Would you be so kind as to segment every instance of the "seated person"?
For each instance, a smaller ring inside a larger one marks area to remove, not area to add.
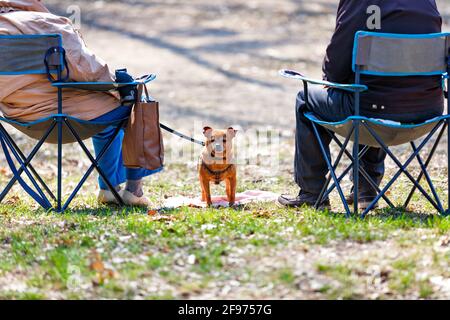
[[[355,75],[352,69],[352,56],[355,32],[362,30],[388,33],[415,34],[441,33],[442,19],[434,0],[413,1],[409,0],[340,0],[338,8],[336,28],[326,52],[323,66],[324,80],[345,84],[354,83]],[[310,121],[304,116],[304,111],[311,111],[326,121],[334,122],[343,120],[354,114],[354,94],[331,88],[319,88],[310,86],[308,110],[306,108],[304,91],[299,92],[296,103],[296,123],[295,181],[301,189],[297,197],[282,196],[278,199],[280,203],[286,206],[297,207],[304,205],[314,205],[326,180],[328,170]],[[362,76],[362,83],[368,86],[369,91],[361,94],[361,115],[373,118],[381,118],[405,123],[420,122],[442,115],[444,106],[443,90],[440,76],[422,77],[384,77]],[[384,174],[384,162],[386,154],[381,148],[372,148],[361,158],[361,165],[376,183],[380,184]],[[358,194],[360,208],[365,209],[377,195],[366,179],[361,176]],[[381,30],[368,30],[368,21],[370,16],[367,12],[370,5],[377,5],[381,10]],[[319,126],[319,133],[327,149],[331,140],[325,129]],[[353,194],[347,200],[353,203]],[[330,205],[328,199],[324,205]]]
[[[71,81],[83,82],[114,81],[108,65],[89,50],[69,19],[51,14],[40,0],[0,0],[0,35],[38,34],[61,34],[66,52]],[[24,122],[29,122],[52,115],[57,113],[57,89],[52,87],[45,75],[16,75],[0,77],[0,110],[5,117]],[[63,93],[63,113],[83,120],[110,121],[123,118],[131,113],[130,106],[120,106],[120,97],[112,93],[93,92],[73,89],[65,89]],[[124,134],[122,130],[99,164],[113,185],[119,190],[122,183],[126,182],[125,189],[120,192],[126,205],[148,205],[149,201],[144,195],[143,190],[142,179],[158,171],[152,171],[141,169],[125,169],[122,159],[122,142]],[[114,128],[108,128],[103,132],[93,137],[94,150],[98,154],[114,132]],[[103,180],[99,177],[99,185],[100,189],[98,198],[101,203],[115,203],[116,200]]]

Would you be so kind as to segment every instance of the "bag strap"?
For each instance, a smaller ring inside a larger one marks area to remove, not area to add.
[[[138,91],[136,99],[137,99],[137,103],[141,102],[143,94],[145,94],[145,102],[149,102],[151,101],[149,93],[147,87],[145,83],[142,83],[138,85]]]
[[[4,152],[5,157],[10,168],[14,176],[17,180],[26,193],[30,195],[35,201],[45,209],[48,210],[52,207],[48,201],[39,195],[29,186],[27,184],[21,177],[18,173],[18,172],[11,157],[10,153],[7,146],[6,147],[5,139],[1,133],[0,134],[0,143],[2,148]]]
[[[143,84],[144,89],[145,93],[146,101],[149,102],[150,102],[151,98],[150,100],[150,97],[147,86],[145,85],[147,84]]]

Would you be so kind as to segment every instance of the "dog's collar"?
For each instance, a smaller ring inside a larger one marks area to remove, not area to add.
[[[222,175],[227,172],[232,168],[233,164],[228,165],[225,169],[218,171],[213,170],[205,163],[203,159],[201,161],[201,165],[212,175],[214,176],[214,182],[217,184],[219,184],[221,180],[220,178],[221,176]]]

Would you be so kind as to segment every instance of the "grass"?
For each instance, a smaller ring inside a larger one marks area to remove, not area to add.
[[[449,277],[448,266],[449,257],[448,242],[442,240],[450,234],[450,218],[395,210],[388,211],[383,209],[363,220],[356,218],[347,219],[340,213],[303,208],[298,210],[281,208],[274,204],[253,204],[234,209],[200,209],[186,208],[162,211],[152,216],[142,209],[98,206],[92,193],[77,198],[72,210],[62,215],[44,212],[16,193],[0,206],[0,299],[61,299],[111,298],[126,299],[235,298],[263,299],[268,298],[368,299],[416,298],[425,299],[445,297],[445,289],[438,287],[429,280],[434,276]],[[174,184],[174,180],[161,175],[146,186],[156,205],[164,197],[178,194],[195,194],[195,185],[188,180],[182,184]],[[282,191],[289,180],[283,175],[269,185],[249,177],[242,178],[241,188]],[[182,167],[176,166],[167,170],[176,174],[186,174]],[[94,190],[92,180],[89,189]],[[419,202],[419,208],[426,207]]]

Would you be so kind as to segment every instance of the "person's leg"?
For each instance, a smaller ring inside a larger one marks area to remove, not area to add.
[[[122,163],[121,150],[122,150],[123,130],[120,131],[120,132],[99,162],[99,166],[105,174],[113,186],[117,189],[119,189],[119,185],[126,181],[126,173]],[[110,140],[116,130],[114,127],[110,127],[92,138],[94,150],[97,157]],[[107,185],[103,179],[99,176],[98,180],[99,186],[101,190],[109,190]]]
[[[99,166],[104,172],[113,186],[118,189],[119,185],[126,181],[126,172],[122,160],[122,152],[123,130],[121,130],[108,149],[102,158],[99,162]],[[102,132],[96,135],[92,139],[96,156],[100,155],[99,154],[108,143],[113,135],[116,129],[115,127],[109,127]],[[130,114],[132,108],[121,106],[108,113],[101,116],[93,120],[93,122],[107,122],[125,118]],[[98,182],[101,190],[109,190],[104,180],[100,176]]]
[[[313,130],[312,124],[304,115],[304,111],[310,111],[323,120],[332,122],[341,121],[354,114],[354,98],[353,94],[337,90],[312,87],[309,90],[309,95],[308,106],[306,104],[304,92],[300,92],[297,98],[296,113],[297,120],[296,141],[295,164],[295,180],[301,190],[300,194],[296,201],[313,203],[317,197],[325,183],[328,170],[326,163],[320,150],[319,144]],[[369,148],[368,152],[361,158],[361,167],[365,169],[377,185],[380,185],[382,179],[384,174],[384,161],[386,157],[386,153],[380,148]],[[373,199],[375,192],[366,179],[360,176],[360,198],[369,200]],[[329,148],[330,138],[323,127],[317,126],[318,131],[327,153],[329,156]]]
[[[297,119],[296,142],[295,175],[295,181],[303,191],[317,195],[319,194],[326,180],[326,176],[328,172],[328,168],[321,152],[319,143],[313,131],[312,123],[303,115],[308,111],[312,112],[322,120],[331,122],[340,121],[345,119],[353,114],[353,96],[345,92],[336,90],[319,88],[309,88],[309,96],[308,105],[306,105],[303,91],[298,96],[296,109]],[[329,135],[323,127],[316,125],[322,141],[328,155],[330,155],[329,146],[331,139]]]
[[[378,186],[380,185],[384,175],[385,171],[384,161],[385,161],[387,154],[383,149],[379,148],[369,148],[367,153],[362,157],[361,162],[362,167],[366,170],[368,174]],[[360,179],[361,186],[360,190],[368,192],[372,194],[376,194],[375,190],[372,188],[367,180],[361,176]]]
[[[385,166],[384,162],[387,155],[385,151],[381,148],[376,148],[370,147],[367,152],[361,159],[360,164],[361,166],[367,173],[372,179],[375,184],[379,187],[384,176],[385,170]],[[358,197],[359,199],[359,205],[360,209],[364,210],[371,203],[378,193],[367,180],[360,174],[359,180],[360,182]],[[349,204],[353,204],[354,198],[353,194],[354,192],[353,187],[351,194],[347,197],[347,201]],[[360,150],[365,147],[361,145]]]
[[[330,89],[312,87],[309,89],[308,104],[306,104],[304,92],[300,92],[297,97],[296,110],[297,125],[296,130],[296,145],[294,169],[295,171],[295,180],[301,190],[297,198],[289,198],[285,196],[280,197],[280,203],[287,205],[298,206],[304,204],[314,204],[318,196],[326,181],[326,176],[328,172],[328,168],[321,151],[319,143],[314,133],[313,127],[311,123],[303,114],[308,111],[312,112],[320,118],[326,121],[340,121],[353,114],[353,96],[347,92]],[[329,155],[329,145],[331,141],[330,137],[323,127],[317,126],[320,137],[328,155]]]
[[[145,177],[152,175],[161,171],[162,171],[162,168],[156,169],[157,170],[138,169],[134,169],[126,168],[126,177],[127,181],[126,190],[130,192],[139,197],[141,197],[143,193],[142,186],[142,179]]]
[[[123,199],[126,204],[130,204],[142,206],[146,206],[150,205],[150,200],[144,196],[143,183],[143,178],[151,175],[161,171],[161,168],[155,170],[139,169],[135,169],[125,168],[127,182],[124,190],[122,195]]]
[[[304,93],[300,92],[297,98],[296,115],[295,157],[294,164],[294,169],[295,181],[302,191],[314,195],[318,195],[322,187],[325,182],[325,178],[328,171],[327,165],[323,157],[318,140],[314,132],[312,124],[304,115],[306,107]],[[318,133],[329,156],[329,146],[331,139],[322,126],[317,126]],[[311,111],[312,108],[307,108]],[[323,103],[316,100],[316,102]]]
[[[99,163],[100,168],[105,172],[105,174],[114,186],[118,189],[120,184],[127,182],[124,199],[125,203],[130,204],[143,204],[148,202],[144,196],[143,198],[142,179],[143,178],[162,170],[129,169],[124,166],[122,155],[122,145],[124,134],[122,129]],[[96,122],[104,122],[117,120],[125,118],[130,114],[132,108],[123,106],[117,108],[111,112],[100,117],[94,120]],[[99,134],[93,137],[93,142],[96,155],[101,151],[111,138],[115,130],[115,127],[110,127]],[[105,191],[108,189],[106,183],[99,177],[99,183],[100,189]],[[111,202],[115,202],[110,194],[105,200],[111,199]]]

